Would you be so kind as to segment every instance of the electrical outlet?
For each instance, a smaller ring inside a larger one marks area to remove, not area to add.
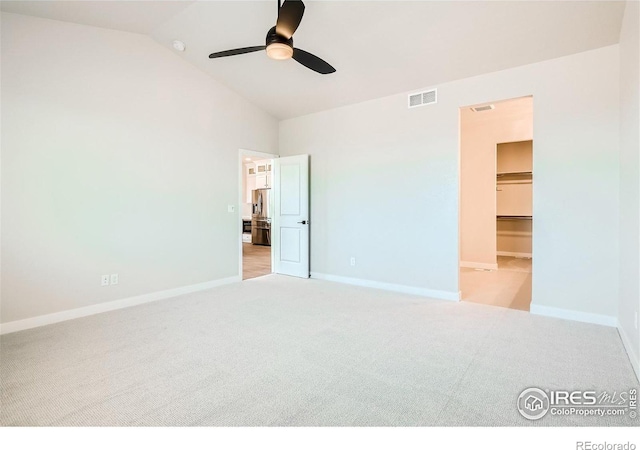
[[[101,286],[108,286],[109,284],[109,275],[102,275],[101,280]]]
[[[111,274],[110,277],[110,283],[111,285],[115,285],[118,284],[118,274]]]
[[[350,264],[351,266],[355,266],[356,264],[356,259],[355,257],[351,257],[350,260]]]

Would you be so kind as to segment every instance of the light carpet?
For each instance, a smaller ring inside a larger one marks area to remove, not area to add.
[[[294,426],[575,425],[579,426],[638,425],[639,421],[624,417],[547,416],[536,422],[519,416],[515,400],[524,388],[623,390],[638,385],[616,329],[531,315],[525,312],[468,303],[446,302],[316,280],[307,280],[271,275],[197,293],[2,336],[0,340],[0,425],[98,426]]]

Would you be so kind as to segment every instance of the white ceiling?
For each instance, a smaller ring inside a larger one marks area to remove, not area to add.
[[[277,11],[276,1],[128,1],[34,1],[2,2],[1,9],[5,11],[146,34],[170,49],[172,40],[178,39],[186,42],[187,50],[179,55],[279,119],[293,117],[393,94],[435,86],[441,83],[549,59],[617,43],[624,9],[624,2],[542,1],[306,1],[304,20],[294,36],[295,46],[316,54],[334,66],[338,72],[328,75],[318,75],[292,60],[272,61],[262,52],[210,60],[208,53],[240,47],[263,45],[266,33],[275,23]]]
[[[4,11],[100,27],[143,34],[149,34],[184,9],[195,2],[191,1],[67,1],[2,1],[0,9]]]

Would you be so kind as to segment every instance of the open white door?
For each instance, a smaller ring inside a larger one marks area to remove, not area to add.
[[[304,278],[309,278],[310,271],[309,258],[309,154],[288,157],[282,157],[274,160],[274,177],[273,181],[274,209],[271,234],[274,266],[272,272]]]

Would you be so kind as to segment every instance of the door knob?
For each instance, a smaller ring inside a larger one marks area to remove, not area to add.
[[[307,222],[306,220],[304,220],[297,222],[297,223],[305,225]]]

